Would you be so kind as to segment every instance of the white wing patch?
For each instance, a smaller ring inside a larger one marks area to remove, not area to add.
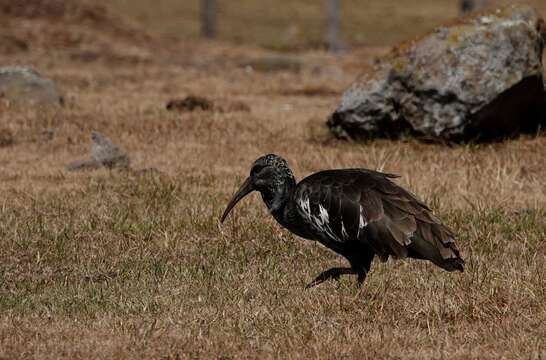
[[[299,204],[301,209],[307,217],[309,220],[311,216],[310,209],[310,204],[309,199],[308,197],[302,198],[304,197],[300,198]]]
[[[318,216],[312,216],[312,220],[314,224],[318,230],[323,232],[329,237],[335,241],[339,242],[343,242],[343,239],[340,239],[332,230],[329,221],[329,215],[327,210],[319,203],[319,212]]]
[[[344,240],[348,238],[349,236],[344,225],[343,220],[341,222],[342,229],[341,227],[342,236]]]
[[[362,205],[360,205],[359,208],[359,224],[357,232],[357,237],[359,237],[361,229],[362,229],[368,225],[367,220],[364,218]]]
[[[307,219],[310,223],[318,232],[323,233],[327,236],[335,241],[339,242],[343,242],[348,235],[342,222],[342,233],[343,239],[340,239],[332,230],[330,223],[330,219],[328,211],[319,203],[319,214],[312,214],[311,211],[309,197],[304,195],[299,199],[299,205],[302,212]]]
[[[329,215],[326,209],[320,204],[319,205],[319,215],[320,219],[323,224],[329,224]]]

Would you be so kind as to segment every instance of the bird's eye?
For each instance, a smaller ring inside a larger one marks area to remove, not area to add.
[[[261,165],[257,165],[253,167],[251,171],[251,175],[257,174],[261,172],[265,167],[266,166]]]

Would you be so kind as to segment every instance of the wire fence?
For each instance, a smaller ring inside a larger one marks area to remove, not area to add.
[[[342,18],[341,6],[342,0],[324,0],[324,11],[326,12],[327,24],[324,37],[324,42],[327,48],[333,52],[344,51],[347,47],[340,39]],[[217,0],[200,0],[200,14],[201,36],[211,39],[216,38],[217,34],[217,17],[218,8]],[[488,0],[458,0],[459,13],[464,14],[479,10],[487,5]]]

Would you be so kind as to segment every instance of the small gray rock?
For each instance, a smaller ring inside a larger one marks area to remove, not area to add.
[[[521,5],[513,5],[504,8],[462,19],[453,25],[441,27],[410,42],[399,45],[379,61],[376,67],[356,81],[343,95],[339,106],[326,123],[335,135],[354,138],[376,136],[396,137],[406,132],[428,139],[459,141],[500,138],[522,131],[534,131],[546,122],[545,109],[546,94],[543,83],[542,53],[544,45],[544,22],[532,7]]]
[[[91,134],[92,145],[91,148],[91,159],[76,160],[67,165],[65,169],[68,171],[76,171],[97,169],[101,167],[105,167],[109,169],[129,169],[130,164],[130,160],[128,155],[125,151],[115,144],[107,137],[98,132],[94,131]]]
[[[63,99],[58,90],[56,85],[53,81],[42,76],[37,72],[30,68],[26,67],[2,67],[0,70],[0,98],[4,98],[10,101],[17,102],[25,102],[35,104],[63,104]]]
[[[97,132],[93,131],[91,135],[92,142],[91,154],[91,158],[100,165],[111,169],[114,168],[128,168],[130,163],[127,153],[105,136]]]

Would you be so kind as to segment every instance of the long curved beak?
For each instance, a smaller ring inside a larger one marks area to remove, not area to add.
[[[251,178],[249,177],[248,177],[241,186],[232,198],[228,204],[221,218],[221,222],[222,224],[229,213],[238,202],[244,197],[251,192],[255,190],[254,189],[251,182]]]

